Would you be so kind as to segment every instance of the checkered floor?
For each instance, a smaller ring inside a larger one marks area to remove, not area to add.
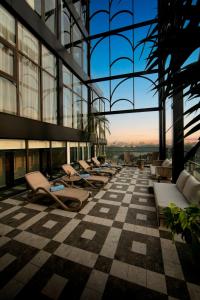
[[[4,200],[0,202],[0,299],[98,299],[200,299],[200,273],[199,269],[192,259],[190,248],[178,236],[174,245],[170,239],[170,233],[163,227],[158,227],[152,184],[148,168],[140,172],[137,168],[125,167],[104,188],[92,196],[84,208],[78,213],[67,212],[45,202],[30,203],[26,202],[26,194]]]

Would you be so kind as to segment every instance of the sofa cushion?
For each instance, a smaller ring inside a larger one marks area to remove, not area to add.
[[[182,192],[187,179],[189,178],[190,174],[185,170],[183,170],[180,174],[176,182],[176,185],[179,191]]]
[[[176,184],[166,183],[159,183],[155,182],[154,185],[154,192],[157,206],[159,210],[159,213],[162,213],[162,209],[166,207],[171,203],[173,203],[179,207],[182,208],[188,207],[189,204],[185,198],[179,191],[176,186]]]
[[[200,182],[191,175],[190,175],[188,179],[187,179],[183,189],[183,194],[188,201],[188,202],[193,203],[197,205],[200,205]]]
[[[156,169],[156,166],[150,165],[150,171],[151,175],[155,175],[156,170],[155,172]]]
[[[168,165],[169,167],[171,163],[169,159],[165,159],[162,164],[162,166],[168,167]]]

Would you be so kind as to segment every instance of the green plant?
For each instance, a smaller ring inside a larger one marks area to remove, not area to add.
[[[175,205],[176,204],[170,203],[170,205],[164,209],[164,210],[165,223],[168,229],[169,227],[172,233],[172,238],[174,242],[174,235],[177,234],[181,234],[183,240],[184,240],[189,244],[199,249],[200,245],[200,208],[194,205],[192,205],[183,209],[180,208]]]

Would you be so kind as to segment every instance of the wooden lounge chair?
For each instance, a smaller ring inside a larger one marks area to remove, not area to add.
[[[65,210],[73,211],[77,211],[80,210],[83,205],[90,195],[90,192],[86,191],[82,189],[72,188],[66,187],[67,185],[66,183],[62,181],[50,182],[45,178],[41,172],[37,171],[34,172],[26,173],[25,178],[32,191],[29,195],[29,197],[40,196],[47,196],[54,200],[56,202]],[[56,185],[54,184],[58,183],[58,182],[64,185],[64,188],[60,190],[55,191],[51,191],[51,189],[54,185],[54,189],[56,189]],[[65,202],[70,202],[70,206],[64,203]],[[76,204],[78,205],[73,205]]]
[[[88,172],[90,174],[102,175],[111,176],[116,174],[116,170],[113,170],[105,168],[93,168],[88,164],[87,163],[87,162],[83,160],[79,160],[79,163],[82,169],[83,167],[84,171]]]
[[[110,168],[115,170],[119,170],[118,171],[122,169],[122,167],[118,165],[114,165],[110,163],[107,163],[101,164],[97,158],[95,156],[94,158],[93,156],[92,161],[96,167],[109,168],[110,170]]]
[[[64,176],[63,175],[62,180],[72,184],[72,185],[76,182],[80,182],[82,181],[86,183],[92,187],[92,188],[97,187],[95,186],[99,184],[102,186],[109,182],[107,181],[109,180],[107,176],[91,175],[87,173],[88,174],[79,174],[71,165],[65,164],[61,166],[63,167],[62,168],[66,174],[66,176]]]

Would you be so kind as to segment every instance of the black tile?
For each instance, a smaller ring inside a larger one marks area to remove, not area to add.
[[[163,230],[159,230],[160,235],[160,239],[161,238],[172,240],[172,236],[171,232]]]
[[[119,183],[119,184],[115,182],[110,188],[111,189],[117,191],[115,192],[120,191],[127,191],[127,190],[129,187],[129,185],[123,185]],[[119,187],[121,188],[118,188]]]
[[[110,205],[106,203],[97,203],[91,210],[87,215],[94,216],[106,219],[114,220],[117,214],[119,208],[118,206]],[[107,213],[99,211],[102,209],[100,208],[106,208],[110,210]],[[112,200],[117,200],[115,199],[109,199]]]
[[[60,243],[52,240],[53,241],[51,241],[45,246],[43,250],[44,250],[50,253],[54,253],[60,245]]]
[[[108,191],[100,198],[102,199],[116,201],[122,202],[121,201],[123,200],[125,193],[117,193],[117,189],[115,192],[111,191],[113,192]],[[118,197],[114,198],[110,197],[112,194],[113,196],[113,194],[117,196]]]
[[[142,196],[137,195],[133,195],[132,200],[131,198],[131,203],[134,204],[145,206],[148,206],[155,207],[155,199],[153,197],[149,197],[145,195],[140,195]],[[143,198],[147,201],[145,202],[140,202],[139,200],[140,198]]]
[[[185,281],[174,278],[167,276],[166,277],[166,282],[168,295],[179,299],[185,300],[189,300],[190,298],[188,291],[187,286]]]
[[[161,293],[146,288],[126,281],[115,277],[113,276],[109,276],[104,292],[102,300],[109,299],[126,299],[134,300],[132,299],[141,300],[166,300],[168,299],[167,295],[165,295]]]
[[[96,269],[103,272],[108,273],[110,272],[111,267],[113,260],[111,259],[100,255],[98,258],[94,267]]]
[[[0,257],[8,253],[16,257],[17,258],[5,268],[3,272],[0,273],[0,288],[1,288],[6,284],[7,284],[10,279],[19,271],[37,254],[38,250],[38,249],[32,247],[21,243],[14,240],[11,240],[0,248]]]
[[[12,238],[13,238],[18,235],[21,231],[22,230],[15,229],[13,230],[6,235],[7,237]]]
[[[129,207],[129,204],[127,203],[122,203],[121,206],[124,207]]]
[[[123,230],[120,237],[117,249],[115,255],[115,259],[116,259],[129,264],[138,266],[155,272],[164,273],[164,269],[163,264],[161,247],[160,243],[160,239],[155,237],[128,231]],[[146,246],[146,254],[139,253],[135,252],[132,251],[132,245],[133,241],[139,242],[145,244]]]
[[[62,277],[66,278],[66,284],[59,298],[60,299],[79,299],[82,293],[87,282],[92,269],[84,266],[61,258],[54,255],[52,255],[48,260],[42,267],[35,275],[26,285],[18,295],[17,295],[16,299],[50,299],[45,296],[41,292],[53,275],[56,274]]]
[[[146,210],[142,210],[134,208],[129,208],[127,214],[126,218],[126,222],[129,223],[144,226],[152,227],[157,228],[158,225],[157,220],[157,216],[156,212],[151,212]],[[137,219],[137,214],[145,215],[146,216],[146,220]]]
[[[52,214],[49,213],[49,214],[45,216],[28,228],[27,231],[41,236],[46,237],[51,239],[52,238],[72,219],[63,216]],[[43,226],[47,221],[53,221],[57,223],[51,228],[47,228]]]
[[[102,247],[104,243],[110,228],[106,226],[98,224],[91,223],[83,221],[81,221],[81,222],[66,239],[63,243],[68,244],[75,247],[80,248],[84,250],[96,253],[100,253]],[[85,230],[90,230],[95,232],[95,234],[92,240],[81,237]]]
[[[149,194],[149,187],[141,187],[136,185],[134,189],[134,192],[144,193],[145,194]],[[143,190],[144,189],[146,190]]]
[[[122,229],[124,224],[124,222],[114,221],[112,227],[118,228]]]
[[[86,216],[84,214],[78,213],[77,214],[75,217],[75,219],[77,219],[81,220]]]

